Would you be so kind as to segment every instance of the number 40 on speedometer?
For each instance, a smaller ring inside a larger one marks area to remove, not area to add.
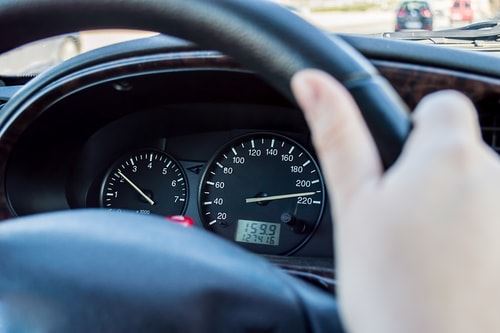
[[[238,138],[222,148],[209,163],[202,180],[199,198],[200,210],[205,227],[224,237],[232,240],[253,251],[278,254],[289,253],[307,241],[319,222],[324,206],[325,197],[323,180],[318,165],[310,153],[294,140],[277,134],[265,133],[257,133]]]

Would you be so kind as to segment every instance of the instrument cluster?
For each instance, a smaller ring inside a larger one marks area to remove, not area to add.
[[[284,254],[292,252],[309,239],[317,227],[323,212],[325,200],[325,189],[320,169],[312,154],[298,142],[287,136],[272,132],[252,132],[237,137],[220,147],[198,171],[198,179],[189,180],[183,163],[168,153],[168,146],[163,149],[152,147],[129,151],[110,164],[102,179],[99,194],[99,206],[110,211],[133,211],[139,214],[154,214],[164,216],[183,215],[190,204],[198,210],[192,218],[207,230],[236,243],[254,252],[270,254]],[[189,196],[188,191],[197,192]],[[190,198],[198,202],[189,202]]]
[[[111,212],[131,211],[141,214],[153,214],[166,217],[182,215],[191,219],[195,227],[223,238],[256,253],[268,255],[290,255],[304,257],[332,257],[332,230],[328,198],[307,127],[300,110],[276,106],[219,103],[177,105],[137,110],[121,102],[119,107],[111,108],[117,113],[91,111],[84,101],[66,100],[45,114],[23,135],[9,161],[6,178],[6,190],[11,211],[18,216],[69,209],[104,209]],[[95,101],[85,97],[85,101]]]

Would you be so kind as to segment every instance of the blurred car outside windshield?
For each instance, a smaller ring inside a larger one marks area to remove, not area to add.
[[[380,36],[385,32],[412,30],[439,30],[463,26],[470,23],[497,19],[497,13],[500,9],[500,0],[268,0],[277,2],[325,31],[333,33],[344,33]],[[0,55],[0,76],[12,76],[35,75],[45,70],[81,53],[104,46],[124,41],[151,36],[156,34],[152,32],[121,30],[99,30],[97,31],[83,31],[38,41]]]

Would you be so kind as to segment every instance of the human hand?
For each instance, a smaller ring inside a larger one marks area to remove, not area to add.
[[[337,290],[344,324],[351,333],[365,333],[500,332],[500,165],[498,156],[482,141],[475,108],[466,97],[456,92],[446,91],[431,95],[423,99],[413,114],[414,128],[398,161],[384,174],[375,145],[353,99],[343,86],[325,73],[314,70],[307,70],[296,74],[292,81],[292,88],[310,126],[312,137],[332,199],[332,207],[335,218],[335,250],[338,285]]]

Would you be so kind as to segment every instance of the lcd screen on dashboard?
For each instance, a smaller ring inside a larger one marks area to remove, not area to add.
[[[281,225],[278,223],[272,223],[259,221],[245,220],[238,220],[238,223],[235,238],[236,242],[241,242],[259,244],[263,245],[278,246],[279,244],[280,231]]]

